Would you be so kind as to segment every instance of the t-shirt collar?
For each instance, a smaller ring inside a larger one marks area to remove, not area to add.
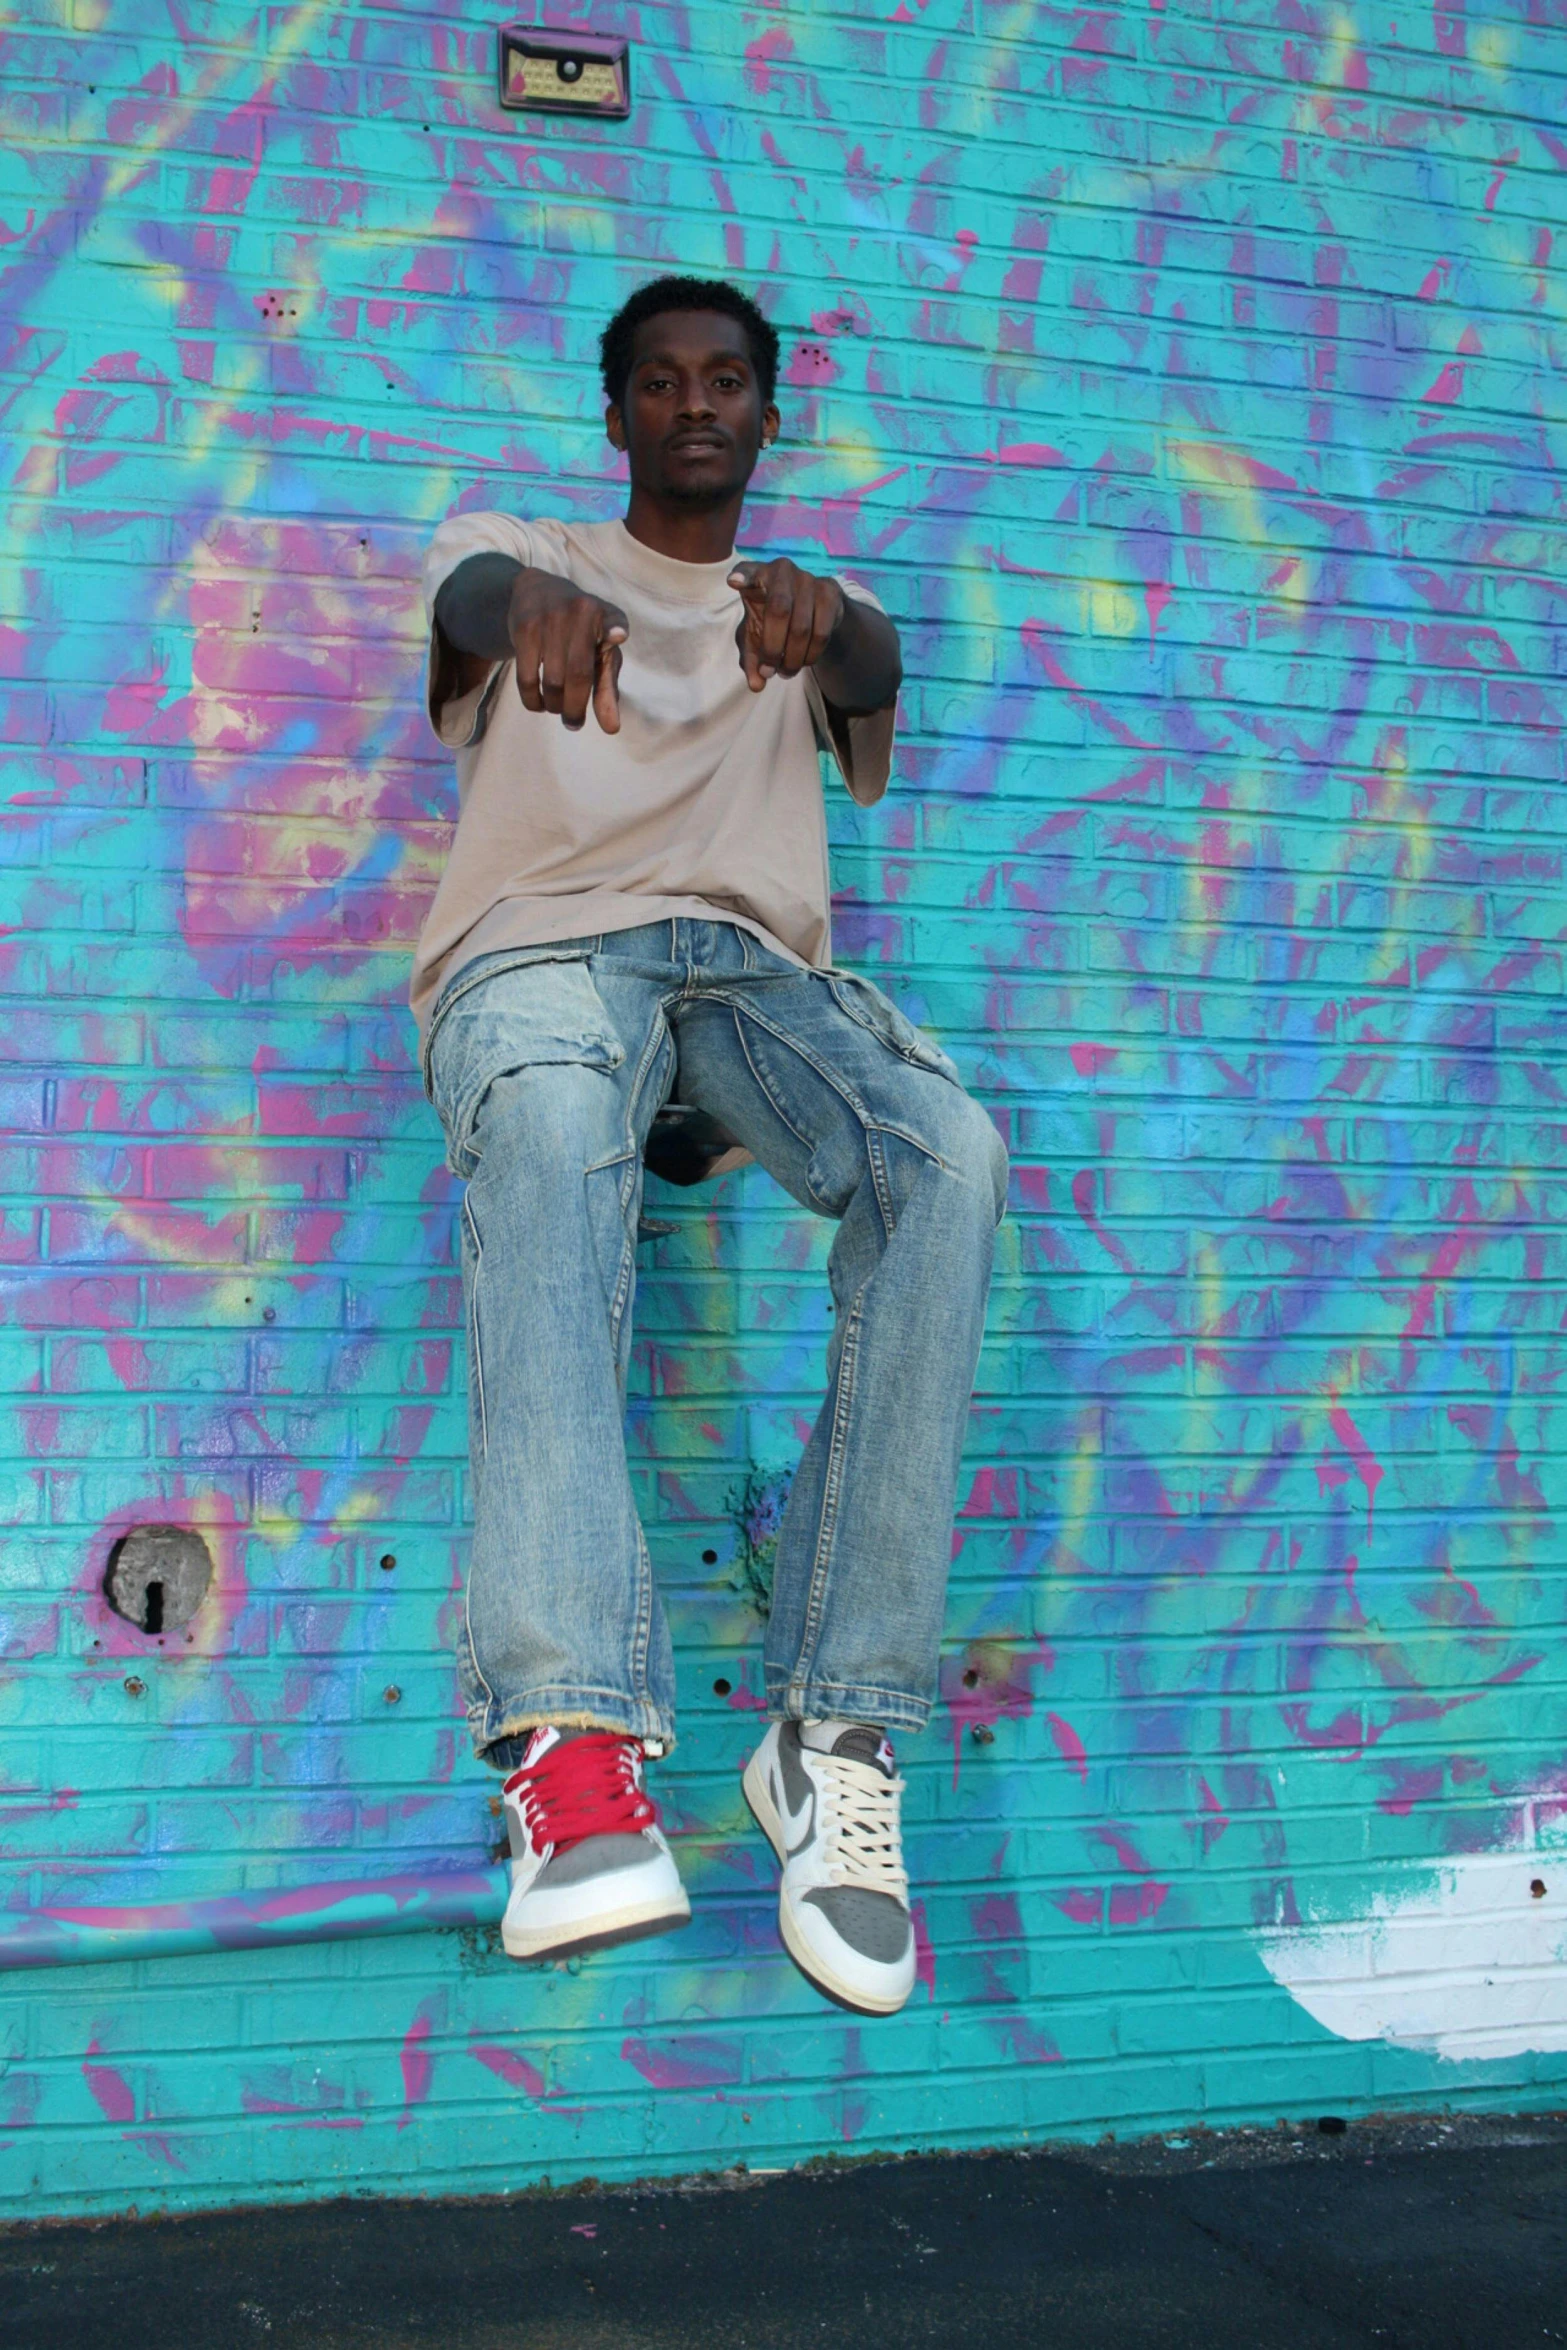
[[[728,588],[728,575],[740,558],[737,552],[715,563],[693,563],[674,558],[652,549],[631,534],[622,519],[616,519],[612,561],[615,568],[655,593],[693,602],[707,602],[736,592]]]

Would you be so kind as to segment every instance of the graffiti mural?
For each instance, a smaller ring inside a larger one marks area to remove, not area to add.
[[[630,119],[563,123],[499,109],[495,10],[441,0],[18,0],[1,35],[7,805],[0,968],[6,1536],[0,1546],[0,2098],[0,2214],[414,2187],[424,2193],[1416,2103],[1560,2103],[1567,2032],[1567,1757],[1560,1563],[1564,1270],[1563,526],[1567,9],[1562,2],[872,0],[594,7],[633,47]],[[672,266],[740,278],[785,338],[784,433],[749,516],[751,543],[862,574],[900,620],[909,675],[896,783],[874,811],[832,797],[837,948],[940,1034],[1009,1141],[1015,1181],[961,1491],[942,1710],[908,1760],[922,1983],[903,2017],[873,2025],[817,2003],[776,1948],[770,1862],[741,1805],[777,1510],[824,1377],[826,1236],[752,1168],[698,1195],[649,1190],[630,1424],[641,1506],[678,1636],[685,1727],[660,1788],[696,1905],[691,1928],[650,1949],[529,1973],[500,1956],[494,1788],[461,1739],[449,1647],[468,1522],[453,1185],[413,1063],[406,962],[449,836],[452,778],[421,716],[420,551],[454,507],[611,515],[623,494],[598,418],[596,333],[631,286]],[[148,1522],[198,1530],[213,1578],[190,1621],[154,1632],[109,1607],[112,1547]]]

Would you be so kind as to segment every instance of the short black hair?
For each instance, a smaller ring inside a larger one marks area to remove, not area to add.
[[[600,365],[606,400],[617,407],[622,404],[632,364],[637,330],[650,318],[668,312],[714,311],[737,321],[745,330],[764,405],[772,402],[775,392],[780,346],[776,330],[754,302],[733,283],[672,274],[650,282],[633,293],[604,329],[600,343]]]

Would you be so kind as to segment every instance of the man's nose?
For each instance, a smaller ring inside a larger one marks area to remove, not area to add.
[[[711,419],[717,412],[705,383],[700,379],[689,379],[681,386],[681,419]]]

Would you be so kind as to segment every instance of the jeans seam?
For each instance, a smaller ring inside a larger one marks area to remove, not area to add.
[[[665,1043],[673,1041],[665,1004],[661,996],[656,1017],[650,1024],[648,1038],[630,1084],[627,1108],[627,1148],[633,1155],[637,1155],[636,1124],[640,1100],[650,1072],[656,1063]]]
[[[794,1135],[806,1157],[805,1187],[825,1215],[829,1212],[810,1182],[809,1164],[814,1155],[814,1147],[789,1116],[751,1055],[738,1007],[730,1005],[737,1037],[744,1058],[759,1090],[782,1124]]]
[[[873,1186],[886,1240],[890,1241],[896,1227],[896,1216],[892,1202],[882,1134],[878,1127],[868,1124],[863,1131]]]
[[[768,1687],[767,1698],[768,1703],[806,1700],[811,1698],[838,1699],[851,1695],[879,1701],[888,1709],[919,1715],[923,1724],[933,1710],[933,1700],[903,1691],[867,1683],[812,1678],[803,1684],[794,1676],[776,1675]]]
[[[611,1352],[618,1367],[621,1324],[626,1311],[635,1275],[635,1239],[629,1227],[630,1205],[639,1163],[634,1156],[626,1161],[619,1188],[619,1204],[622,1232],[622,1249],[610,1319]]]
[[[472,1560],[470,1548],[469,1571],[464,1581],[463,1598],[463,1635],[475,1684],[483,1693],[486,1710],[495,1703],[494,1692],[480,1664],[471,1622]],[[477,1290],[478,1264],[476,1260],[470,1294],[470,1345],[478,1372],[480,1417],[483,1456],[487,1459],[487,1416],[484,1409],[482,1365],[477,1334]],[[476,1258],[482,1261],[482,1241],[465,1192],[462,1209],[473,1236]]]
[[[858,1295],[843,1326],[837,1373],[838,1392],[831,1439],[823,1479],[821,1512],[800,1645],[790,1685],[794,1689],[809,1675],[825,1599],[843,1479],[843,1462],[853,1404],[862,1313]]]
[[[617,1168],[624,1169],[617,1185],[617,1202],[622,1232],[622,1246],[615,1287],[609,1302],[610,1331],[612,1350],[618,1347],[619,1324],[626,1306],[631,1278],[634,1274],[634,1240],[629,1221],[630,1197],[639,1163],[634,1147],[623,1146],[607,1158],[595,1162],[584,1170],[583,1178],[585,1186],[596,1176],[606,1174]]]
[[[482,1268],[483,1244],[471,1206],[471,1196],[465,1191],[462,1204],[462,1213],[471,1237],[474,1255],[469,1301],[469,1335],[474,1382],[476,1386],[481,1436],[481,1454],[487,1460],[487,1413],[478,1309],[479,1276]]]
[[[655,1597],[651,1561],[643,1529],[637,1522],[637,1580],[638,1602],[637,1621],[632,1653],[632,1680],[636,1704],[650,1707],[652,1702],[647,1684],[647,1662]]]
[[[634,1223],[634,1201],[643,1163],[635,1141],[640,1097],[670,1033],[661,1005],[658,1017],[651,1026],[648,1040],[631,1081],[627,1113],[628,1134],[625,1151],[621,1156],[624,1170],[619,1185],[619,1204],[623,1238],[621,1261],[611,1308],[610,1335],[612,1352],[618,1365],[621,1326],[635,1279],[636,1233]],[[602,1163],[600,1172],[617,1163],[612,1160]]]
[[[836,1071],[824,1063],[799,1040],[760,1015],[749,1002],[715,992],[706,1000],[726,1002],[736,1014],[752,1021],[810,1066],[847,1106],[865,1130],[875,1129],[904,1141],[952,1175],[957,1172],[925,1138],[890,1119],[874,1116],[854,1091],[848,1088]],[[871,1030],[866,1029],[897,1060],[928,1075],[941,1075],[897,1053]],[[747,1049],[746,1059],[761,1082],[753,1060]],[[798,1135],[798,1130],[786,1119],[791,1128]],[[807,1138],[799,1136],[803,1146]]]

